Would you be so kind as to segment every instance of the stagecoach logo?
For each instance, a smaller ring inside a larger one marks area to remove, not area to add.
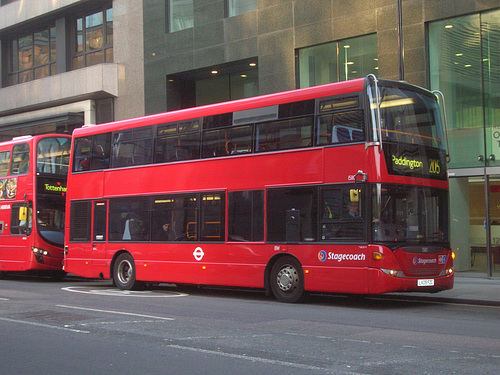
[[[198,261],[201,261],[203,259],[204,255],[204,253],[201,247],[197,247],[194,251],[193,254],[194,258]]]
[[[323,249],[318,254],[318,259],[322,262],[326,261],[327,260],[331,260],[339,262],[339,263],[343,261],[363,261],[366,259],[366,255],[364,253],[354,254],[338,253],[330,252],[326,253]]]
[[[433,264],[437,263],[439,261],[436,259],[429,259],[414,257],[412,262],[414,266],[420,265]]]

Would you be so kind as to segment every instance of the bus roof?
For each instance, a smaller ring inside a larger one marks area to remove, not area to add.
[[[15,137],[10,140],[8,140],[0,142],[0,147],[3,147],[16,144],[22,143],[29,142],[33,140],[50,137],[66,137],[68,138],[72,136],[68,134],[58,134],[54,133],[54,134],[32,135],[27,135]]]
[[[231,101],[184,109],[114,122],[79,128],[73,132],[73,136],[82,136],[90,134],[120,130],[136,127],[152,125],[185,120],[207,116],[282,104],[292,102],[312,99],[362,91],[365,78],[361,78],[352,80],[293,90]]]

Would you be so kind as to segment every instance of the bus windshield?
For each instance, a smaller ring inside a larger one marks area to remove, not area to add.
[[[63,198],[55,197],[48,198],[42,198],[38,199],[37,211],[36,213],[37,225],[39,233],[46,241],[54,245],[61,247],[64,245],[64,229],[65,207],[65,202]]]
[[[37,172],[61,175],[67,175],[68,172],[71,143],[70,138],[60,137],[48,137],[39,141],[37,149]]]
[[[441,149],[445,149],[442,126],[440,119],[439,106],[435,97],[424,91],[414,91],[403,88],[379,85],[380,117],[380,124],[382,137],[382,141],[389,142],[412,144]],[[377,119],[376,106],[372,104],[372,118]],[[374,140],[379,138],[377,126],[374,126]]]
[[[448,243],[448,227],[447,194],[444,190],[413,186],[403,186],[376,184],[373,189],[373,205],[372,209],[373,239],[377,242],[398,242],[436,244]]]

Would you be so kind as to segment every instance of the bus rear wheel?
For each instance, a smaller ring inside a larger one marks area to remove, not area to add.
[[[270,284],[271,290],[276,299],[281,302],[292,303],[297,302],[302,298],[304,291],[304,278],[302,268],[298,260],[292,257],[287,256],[278,259],[271,268],[270,277]]]
[[[119,255],[115,262],[113,269],[113,280],[117,287],[122,290],[136,290],[141,289],[141,283],[136,280],[136,269],[134,260],[132,256],[128,253],[124,253]]]

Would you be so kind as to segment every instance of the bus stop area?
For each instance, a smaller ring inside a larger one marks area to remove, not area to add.
[[[442,291],[438,293],[391,293],[390,295],[398,299],[402,298],[416,300],[434,301],[442,303],[455,303],[479,305],[500,306],[500,278],[491,278],[477,277],[456,273],[454,280],[454,288],[450,290]]]

